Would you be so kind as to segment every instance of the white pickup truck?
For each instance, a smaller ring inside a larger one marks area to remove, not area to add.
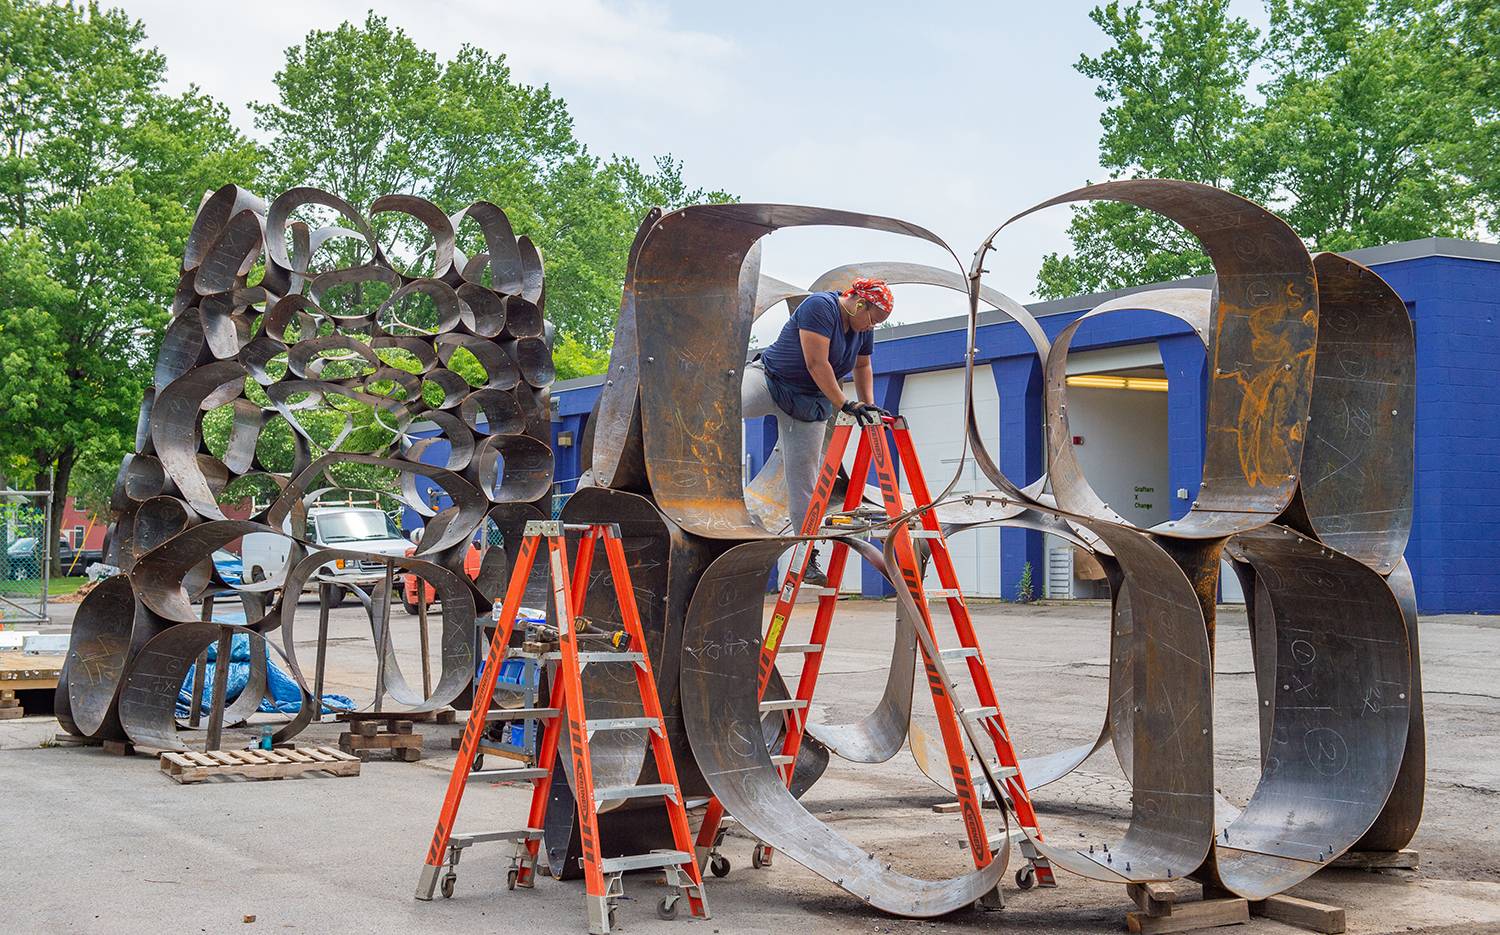
[[[356,507],[311,507],[308,512],[307,526],[304,537],[313,552],[323,549],[343,549],[401,557],[413,546],[386,513],[379,509]],[[252,533],[243,536],[242,565],[246,582],[282,578],[285,572],[290,539],[271,533]],[[384,562],[376,559],[340,560],[322,566],[308,579],[304,590],[314,590],[319,583],[368,586],[380,584],[385,572]],[[343,587],[336,589],[332,600],[336,606],[348,592]]]

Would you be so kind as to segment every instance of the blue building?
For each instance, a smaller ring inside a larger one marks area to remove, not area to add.
[[[1434,238],[1353,251],[1348,256],[1380,273],[1405,300],[1416,330],[1417,393],[1414,527],[1407,550],[1422,613],[1500,613],[1500,273],[1500,245]],[[1080,460],[1094,488],[1123,516],[1144,526],[1183,515],[1197,494],[1203,452],[1207,386],[1206,359],[1199,339],[1177,320],[1153,313],[1106,315],[1081,327],[1069,359],[1069,417]],[[876,334],[876,390],[881,406],[908,416],[929,482],[936,488],[954,476],[960,445],[965,320],[956,318],[883,329]],[[1045,471],[1041,374],[1033,350],[1017,325],[995,312],[980,316],[976,397],[990,448],[1011,480],[1028,483]],[[955,538],[954,548],[966,594],[1010,598],[1028,564],[1039,591],[1053,597],[1104,596],[1086,561],[1064,544],[1032,531],[988,529]],[[565,381],[554,386],[554,440],[559,491],[570,492],[580,473],[579,443],[603,377]],[[1038,303],[1029,308],[1053,337],[1089,308],[1137,289]],[[775,444],[774,419],[746,425],[746,471],[753,476]],[[968,463],[956,489],[984,489],[990,485]],[[884,582],[867,571],[857,586],[871,596],[883,593]],[[1229,575],[1222,599],[1238,601],[1237,586]],[[1209,286],[1209,276],[1173,284]]]

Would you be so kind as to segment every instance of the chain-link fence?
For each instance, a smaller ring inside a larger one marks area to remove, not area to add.
[[[51,497],[48,491],[18,491],[0,490],[0,528],[3,532],[4,550],[0,554],[0,628],[11,628],[48,621],[47,606],[53,560],[57,547],[48,534],[51,524]]]

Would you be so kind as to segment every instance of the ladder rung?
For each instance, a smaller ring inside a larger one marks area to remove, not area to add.
[[[461,833],[453,833],[450,837],[450,847],[462,848],[477,844],[498,841],[526,841],[540,838],[543,833],[541,829],[522,829],[515,830]]]
[[[637,798],[658,797],[675,797],[676,792],[674,786],[668,783],[657,783],[632,786],[625,786],[595,789],[594,796],[596,802],[615,801]]]
[[[804,709],[808,707],[808,701],[800,699],[765,700],[759,703],[759,711],[763,713],[772,711]]]
[[[1015,766],[1004,766],[991,762],[990,764],[990,771],[996,778],[1001,780],[1016,776],[1020,773],[1019,767]]]
[[[831,596],[836,596],[840,593],[837,588],[829,587],[811,587],[805,586],[799,589],[799,595],[808,595],[820,597]]]
[[[644,655],[638,652],[582,651],[577,654],[580,666],[592,663],[641,663],[644,659]],[[549,651],[541,657],[546,660],[559,660],[563,657],[561,651]]]
[[[623,718],[593,719],[586,720],[586,728],[587,732],[639,729],[640,728],[653,729],[659,727],[660,723],[656,718],[648,717],[627,717]]]
[[[544,778],[549,775],[549,770],[538,767],[515,768],[488,770],[476,770],[469,772],[468,781],[530,781]]]
[[[929,600],[955,598],[962,598],[962,594],[959,588],[935,588],[925,590],[925,597]]]
[[[999,708],[992,706],[985,706],[967,709],[963,709],[959,712],[962,716],[976,720],[982,720],[999,714]]]
[[[813,643],[808,643],[804,644],[783,644],[777,649],[778,655],[785,654],[808,654],[821,652],[823,648],[823,644]]]
[[[683,865],[691,862],[693,858],[685,852],[673,850],[601,859],[600,864],[601,872],[607,874],[654,868]]]
[[[557,717],[560,712],[558,708],[518,708],[514,709],[497,709],[489,711],[485,716],[486,722],[538,719],[548,719]]]
[[[959,647],[955,648],[943,649],[939,651],[939,656],[945,661],[954,660],[978,656],[979,652],[978,648],[972,647]]]
[[[787,755],[772,755],[770,758],[771,764],[778,767],[790,764],[794,762],[794,757]]]
[[[942,539],[943,535],[940,530],[930,530],[918,528],[916,529],[908,529],[908,534],[911,539],[916,539],[935,540]],[[873,538],[886,538],[891,534],[888,528],[875,531],[871,534]]]

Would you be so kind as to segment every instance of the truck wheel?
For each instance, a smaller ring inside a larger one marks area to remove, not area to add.
[[[329,601],[329,607],[336,608],[342,606],[349,594],[347,588],[335,586],[331,590]]]
[[[416,602],[407,600],[403,590],[402,601],[403,607],[408,615],[419,615],[419,606]]]

